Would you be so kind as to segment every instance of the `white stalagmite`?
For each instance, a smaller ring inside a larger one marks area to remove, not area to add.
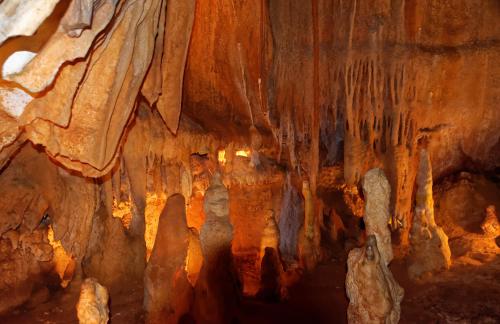
[[[366,200],[364,220],[366,227],[366,235],[376,235],[379,251],[386,265],[390,263],[393,258],[393,254],[391,242],[391,234],[388,225],[390,219],[389,208],[391,188],[387,179],[384,173],[381,169],[376,168],[368,171],[364,176],[362,183],[364,196]]]

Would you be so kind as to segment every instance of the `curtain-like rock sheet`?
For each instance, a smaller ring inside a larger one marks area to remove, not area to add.
[[[0,5],[0,45],[7,39],[14,36],[23,35],[32,35],[40,25],[52,12],[59,0],[46,0],[42,1],[34,0],[5,0]]]
[[[167,9],[164,44],[162,63],[161,62],[163,80],[162,83],[162,92],[158,99],[157,108],[170,131],[176,133],[178,128],[181,110],[181,105],[185,63],[186,61],[193,23],[196,0],[169,0],[167,4]]]
[[[164,116],[172,114],[167,125],[176,131],[179,118],[182,92],[182,81],[187,50],[189,44],[194,13],[194,1],[170,3],[166,0],[126,1],[106,0],[102,1],[73,0],[59,18],[53,16],[48,23],[57,26],[42,47],[17,73],[5,75],[9,82],[0,79],[0,106],[7,114],[0,117],[7,122],[2,124],[2,156],[6,160],[17,147],[8,148],[17,138],[28,139],[45,147],[46,152],[54,159],[68,168],[92,177],[102,176],[111,170],[123,139],[124,129],[130,122],[137,98],[147,74],[152,75],[159,74],[163,77],[148,77],[145,88],[158,89],[149,98],[152,103],[161,95],[159,109]],[[4,8],[8,1],[1,4]]]

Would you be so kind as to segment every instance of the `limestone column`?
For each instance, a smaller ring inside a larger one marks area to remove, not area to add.
[[[174,194],[168,198],[159,220],[158,229],[154,246],[145,272],[144,285],[144,307],[147,314],[145,323],[178,323],[181,316],[189,312],[193,297],[193,288],[189,282],[186,266],[189,242],[191,233],[187,226],[184,197],[179,194]]]
[[[434,206],[432,188],[432,170],[428,151],[423,148],[420,152],[420,163],[417,178],[417,185],[416,204],[410,236],[410,263],[408,271],[411,278],[417,278],[423,274],[449,268],[451,261],[451,253],[448,243],[448,239],[442,228],[436,225],[434,217]]]
[[[376,168],[368,171],[364,176],[362,182],[363,191],[365,199],[365,211],[364,220],[366,228],[366,235],[376,235],[379,250],[382,258],[387,266],[393,259],[393,254],[391,242],[391,234],[388,225],[390,218],[389,208],[391,191],[389,183],[384,173],[381,169]]]

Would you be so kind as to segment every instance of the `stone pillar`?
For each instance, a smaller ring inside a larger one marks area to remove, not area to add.
[[[223,185],[220,174],[216,173],[213,177],[204,197],[204,210],[206,217],[200,233],[200,241],[204,260],[195,289],[195,296],[194,317],[198,323],[227,323],[231,321],[238,293],[236,287],[236,273],[233,265],[231,249],[233,230],[229,217],[229,197],[227,188]]]
[[[99,284],[95,278],[87,278],[82,283],[78,302],[76,307],[77,309],[77,316],[80,324],[104,324],[108,323],[109,317],[108,301],[109,297],[108,293],[105,287]]]
[[[191,233],[187,226],[184,197],[180,194],[174,194],[168,198],[164,209],[160,217],[154,246],[145,272],[144,283],[144,307],[147,314],[145,323],[178,323],[181,316],[189,312],[193,298],[193,289],[188,280],[188,275],[186,268],[189,241]]]
[[[448,242],[448,238],[440,226],[436,225],[434,217],[434,206],[432,190],[432,170],[428,152],[423,148],[420,153],[420,163],[417,178],[417,185],[416,204],[410,236],[410,264],[408,270],[410,278],[417,278],[424,274],[444,269],[448,269],[451,263],[451,254]]]
[[[377,240],[375,235],[369,235],[366,244],[363,248],[357,248],[350,251],[348,258],[348,269],[346,279],[346,291],[349,299],[348,314],[348,322],[352,324],[370,324],[374,323],[389,324],[394,324],[398,323],[400,315],[400,304],[404,295],[404,291],[395,280],[382,257],[377,246]]]
[[[364,220],[366,228],[366,235],[375,235],[377,239],[379,251],[387,266],[393,259],[393,254],[391,242],[391,234],[388,225],[390,218],[389,208],[391,191],[389,183],[384,173],[381,169],[376,168],[370,170],[364,175],[362,183],[363,191],[365,199],[365,211]]]

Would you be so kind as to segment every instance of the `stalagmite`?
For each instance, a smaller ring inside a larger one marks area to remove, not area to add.
[[[434,204],[432,190],[432,170],[429,155],[426,149],[422,149],[420,153],[420,164],[417,179],[417,183],[418,187],[416,197],[416,206],[410,236],[410,263],[408,271],[411,278],[417,278],[426,273],[449,268],[451,261],[451,254],[448,242],[448,238],[441,227],[437,226],[434,217]]]
[[[107,324],[109,319],[108,299],[109,299],[108,293],[105,287],[99,284],[95,278],[88,278],[83,281],[81,287],[80,296],[76,307],[78,319],[80,324]]]
[[[280,244],[279,249],[284,262],[288,265],[292,264],[296,262],[297,255],[299,230],[302,224],[301,215],[303,212],[303,202],[297,190],[293,186],[291,182],[291,175],[288,173],[283,190],[284,191],[282,203],[281,212],[279,219]]]
[[[147,313],[146,322],[154,324],[165,323],[177,323],[181,317],[189,311],[193,296],[193,289],[188,280],[188,274],[186,270],[186,265],[188,254],[189,242],[191,233],[187,226],[184,197],[178,193],[169,197],[165,207],[160,217],[157,234],[153,250],[145,272],[144,307]]]
[[[388,225],[390,218],[389,210],[390,194],[391,191],[389,183],[384,173],[381,169],[376,168],[369,171],[365,174],[362,181],[363,191],[366,202],[364,219],[367,235],[374,235],[377,237],[377,241],[382,258],[387,266],[393,258],[393,254],[391,242],[391,234]]]
[[[369,235],[365,247],[353,249],[349,254],[348,259],[348,269],[346,279],[346,290],[349,301],[348,311],[347,315],[349,324],[360,324],[364,323],[369,324],[375,323],[386,324],[394,324],[398,323],[400,316],[400,304],[403,298],[404,291],[395,280],[392,274],[386,265],[377,246],[377,240],[375,235]]]
[[[271,210],[266,211],[266,225],[263,231],[261,240],[260,249],[260,255],[259,260],[261,260],[264,256],[266,248],[270,248],[274,249],[278,254],[279,250],[279,239],[280,241],[279,229],[274,216],[274,212]]]
[[[486,208],[486,216],[482,224],[481,223],[481,227],[485,235],[489,237],[496,237],[500,235],[500,224],[497,217],[496,213],[496,209],[494,205],[491,205]]]
[[[228,323],[231,319],[237,296],[235,284],[235,278],[231,250],[231,244],[233,237],[233,228],[229,219],[229,200],[228,191],[222,182],[220,173],[215,173],[204,196],[204,210],[206,217],[200,233],[200,239],[204,261],[195,290],[195,296],[194,315],[197,320],[206,323]]]
[[[320,257],[320,241],[319,224],[315,214],[313,197],[310,186],[308,181],[303,181],[302,192],[304,197],[305,213],[304,223],[300,231],[299,238],[299,256],[303,267],[309,271],[313,270],[318,262]]]

